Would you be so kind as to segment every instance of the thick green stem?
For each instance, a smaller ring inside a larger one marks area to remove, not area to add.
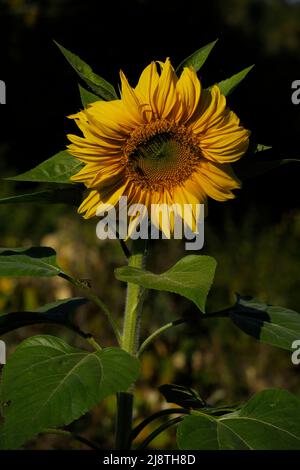
[[[127,289],[127,293],[124,317],[123,333],[121,339],[121,347],[130,354],[136,355],[139,347],[139,340],[141,316],[143,289],[135,284],[128,282]],[[133,393],[129,391],[117,394],[117,406],[116,437],[116,449],[123,450],[130,449],[130,439],[132,428],[133,400]],[[140,240],[133,242],[132,253],[128,260],[129,267],[144,268],[145,246]]]
[[[122,392],[117,394],[117,405],[118,413],[117,411],[116,430],[116,450],[126,450],[130,449],[131,441],[132,418],[133,404],[133,393]]]
[[[143,288],[133,283],[128,283],[127,288],[127,294],[122,338],[121,345],[123,349],[131,354],[136,355],[139,345],[139,336],[142,304]],[[139,250],[130,256],[128,263],[129,267],[139,268],[143,268],[144,260],[144,253]]]

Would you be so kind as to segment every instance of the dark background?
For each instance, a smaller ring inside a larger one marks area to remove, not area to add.
[[[237,90],[229,97],[228,102],[260,143],[272,145],[275,156],[299,158],[300,105],[296,106],[291,103],[291,83],[300,78],[300,3],[281,0],[233,0],[187,1],[128,0],[123,2],[54,0],[48,1],[0,0],[0,78],[7,84],[7,104],[0,106],[0,176],[14,175],[31,168],[65,147],[67,133],[75,129],[65,116],[81,108],[76,75],[52,41],[56,40],[88,62],[98,74],[118,85],[120,67],[134,86],[142,69],[152,60],[170,57],[174,65],[200,47],[218,38],[218,43],[201,71],[201,78],[205,86],[223,79],[254,63],[255,67]],[[213,311],[226,307],[235,301],[235,292],[256,296],[261,300],[300,311],[300,258],[299,163],[293,163],[247,181],[235,200],[221,204],[210,200],[205,229],[205,252],[217,258],[218,264],[214,286],[208,300],[207,311]],[[223,319],[197,325],[197,311],[184,299],[161,292],[151,292],[146,300],[142,333],[143,337],[165,323],[186,314],[196,316],[193,329],[180,328],[156,341],[142,359],[143,374],[137,390],[136,407],[138,416],[146,416],[162,407],[163,399],[155,388],[164,383],[176,383],[194,387],[210,404],[235,403],[264,388],[279,387],[299,393],[299,367],[292,365],[289,353],[255,341]],[[92,279],[94,288],[121,320],[125,286],[113,279],[113,269],[125,262],[117,242],[96,240],[94,220],[83,222],[74,208],[62,206],[0,205],[0,245],[8,247],[38,245],[52,246],[57,250],[60,267],[76,277]],[[0,313],[33,309],[53,300],[83,294],[60,279],[0,279]],[[109,399],[81,421],[77,430],[96,441],[104,448],[110,448],[113,425],[114,401]],[[152,248],[149,267],[158,272],[168,268],[186,253],[182,241],[156,242]],[[95,307],[90,305],[81,309],[77,319],[83,330],[91,332],[104,346],[113,344],[112,333]],[[67,341],[83,346],[72,333],[52,327],[38,326],[19,330],[4,336],[10,351],[29,334],[59,334]],[[59,438],[44,437],[28,444],[28,448],[76,448],[76,444]],[[0,179],[0,197],[21,192],[29,192],[36,186],[8,183]],[[174,447],[174,432],[153,441],[154,448]]]
[[[0,78],[7,83],[7,105],[0,108],[1,125],[2,169],[12,172],[26,169],[52,155],[66,144],[65,135],[71,124],[64,117],[80,108],[75,75],[51,40],[55,39],[87,61],[100,74],[117,85],[119,68],[123,69],[134,85],[142,69],[153,59],[163,59],[169,55],[175,65],[196,49],[219,37],[219,42],[201,73],[204,85],[223,79],[251,64],[257,64],[246,81],[229,100],[231,107],[238,113],[246,127],[250,128],[259,141],[273,146],[277,154],[290,157],[299,155],[300,106],[291,103],[291,83],[300,77],[300,3],[283,0],[265,0],[159,1],[155,0],[97,1],[55,0],[49,1],[1,0]],[[289,168],[283,168],[261,179],[247,183],[239,204],[250,200],[259,205],[267,205],[267,214],[277,216],[278,212],[295,205],[298,198],[298,170],[294,164]]]

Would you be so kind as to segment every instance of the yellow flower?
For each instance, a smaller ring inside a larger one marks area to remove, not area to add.
[[[84,137],[68,135],[69,140],[73,143],[68,146],[68,151],[86,165],[70,179],[75,182],[83,182],[90,192],[77,211],[87,218],[95,216],[97,208],[100,204],[108,204],[117,205],[120,196],[127,196],[129,205],[136,203],[144,204],[148,209],[153,204],[177,205],[206,203],[207,196],[219,201],[223,201],[234,197],[232,190],[240,187],[240,183],[229,165],[240,158],[247,150],[249,139],[249,132],[242,127],[236,114],[226,107],[226,99],[216,85],[208,89],[203,89],[194,68],[186,67],[178,78],[168,58],[164,63],[152,63],[143,70],[136,88],[130,86],[124,74],[120,71],[121,85],[121,99],[110,101],[98,101],[89,105],[86,109],[68,117],[74,118]]]

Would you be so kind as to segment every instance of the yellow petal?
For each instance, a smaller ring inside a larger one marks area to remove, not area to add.
[[[197,228],[197,224],[200,213],[200,208],[199,204],[206,204],[206,196],[203,188],[199,185],[197,181],[189,180],[182,185],[177,187],[174,193],[174,201],[181,205],[181,211],[183,220],[185,225],[189,226],[190,229],[195,232]]]
[[[84,217],[84,218],[88,218],[91,217],[96,214],[97,207],[99,206],[100,202],[100,195],[98,191],[96,190],[92,190],[87,197],[78,208],[78,213],[83,214],[81,213],[86,213]],[[89,215],[92,214],[94,215]]]
[[[162,67],[162,72],[153,96],[153,105],[156,117],[159,118],[163,118],[172,117],[172,115],[175,115],[179,105],[179,101],[177,98],[176,85],[177,81],[177,77],[175,72],[168,58]]]
[[[193,132],[199,135],[199,138],[204,133],[210,128],[218,125],[223,118],[226,106],[226,99],[224,95],[222,95],[218,86],[214,85],[211,89],[205,90],[202,91],[200,100],[198,108],[191,121],[190,125]]]
[[[94,108],[92,106],[89,111],[84,110],[74,116],[75,122],[84,135],[84,138],[72,135],[68,136],[69,140],[80,147],[89,146],[101,147],[108,151],[114,150],[124,143],[130,132],[128,130],[127,133],[116,124],[103,118],[104,123],[100,123],[99,117],[95,116]]]
[[[177,83],[176,87],[178,94],[180,98],[181,104],[178,118],[180,118],[181,122],[184,123],[190,119],[193,115],[198,106],[199,101],[201,92],[201,85],[196,73],[193,68],[189,67],[185,67]]]
[[[191,203],[195,203],[196,199],[198,204],[204,204],[206,201],[206,194],[197,177],[197,173],[194,173],[191,177],[191,178],[186,181],[183,186],[186,192],[190,194],[192,196],[188,196],[191,198]]]
[[[67,146],[68,152],[84,163],[95,163],[99,162],[99,164],[104,164],[113,160],[111,159],[115,159],[119,160],[120,150],[116,150],[112,152],[105,150],[98,146],[90,146],[87,141],[86,146],[84,146],[75,144],[71,144]]]
[[[228,108],[226,108],[226,98],[221,94],[218,86],[214,86],[211,90],[204,90],[201,96],[200,105],[189,125],[193,132],[199,138],[199,145],[202,155],[207,159],[215,162],[224,163],[229,163],[238,160],[247,150],[249,143],[249,138],[250,132],[242,127],[237,116]]]
[[[202,154],[204,157],[212,161],[222,163],[228,163],[233,162],[241,158],[248,149],[250,132],[242,127],[233,126],[229,127],[220,127],[216,130],[208,133],[200,139],[200,146]]]
[[[81,213],[85,212],[84,218],[87,219],[95,216],[98,208],[102,204],[116,206],[120,198],[123,194],[126,188],[126,183],[120,186],[119,187],[119,180],[116,184],[109,187],[100,192],[98,189],[92,190],[88,196],[83,202],[79,208],[77,212]]]
[[[98,136],[99,140],[112,144],[121,144],[126,141],[126,139],[130,133],[120,126],[120,124],[116,121],[112,121],[106,118],[101,120],[101,116],[97,113],[91,109],[91,111],[86,111],[89,113],[88,116],[91,131]]]
[[[114,138],[119,138],[122,136],[127,136],[135,127],[135,122],[131,119],[131,115],[125,106],[124,101],[122,100],[114,100],[109,102],[103,101],[99,101],[92,104],[89,107],[86,111],[88,117],[92,116],[95,121],[99,123],[113,132]]]
[[[113,155],[117,153],[120,153],[120,149],[123,143],[117,142],[111,143],[106,140],[98,138],[97,142],[85,137],[81,137],[71,134],[67,134],[67,138],[79,149],[85,150],[83,149],[95,150],[97,154],[104,154]]]
[[[235,196],[232,192],[233,189],[241,188],[241,184],[231,168],[230,164],[222,164],[214,163],[204,160],[199,164],[199,171],[194,176],[195,179],[203,189],[207,195],[216,200],[223,201],[234,198]]]
[[[153,97],[159,81],[159,76],[155,62],[154,61],[143,70],[138,83],[135,89],[137,95],[141,104],[141,109],[144,119],[148,122],[150,122],[153,116]]]
[[[123,168],[119,163],[114,165],[109,165],[105,167],[100,168],[97,174],[93,180],[91,184],[98,187],[100,193],[102,194],[102,191],[106,190],[106,188],[121,186],[125,180],[125,174]]]
[[[122,98],[125,107],[130,114],[131,118],[136,125],[140,125],[143,124],[143,119],[141,109],[141,105],[134,91],[129,84],[127,79],[123,72],[120,71]]]
[[[98,163],[90,163],[86,165],[81,169],[81,170],[70,178],[71,181],[77,182],[81,182],[87,185],[87,188],[89,183],[89,182],[93,180],[99,171],[99,167]]]
[[[166,189],[162,192],[157,192],[151,195],[151,202],[153,205],[151,211],[151,220],[152,224],[164,234],[165,238],[169,239],[174,232],[175,219],[177,223],[182,223],[183,215],[184,214],[183,207],[183,200],[174,196],[174,191],[170,191]]]
[[[105,204],[110,204],[114,206],[118,203],[119,199],[125,192],[128,183],[118,179],[117,178],[115,184],[108,187],[103,188],[103,190],[100,189],[101,198],[101,202]],[[122,181],[122,184],[120,184],[120,181]]]
[[[134,230],[136,230],[138,223],[143,221],[146,217],[149,221],[150,214],[149,209],[149,193],[132,184],[126,192],[128,198],[127,202],[128,206],[128,210],[134,204],[142,204],[141,213],[140,211],[135,215],[129,216],[128,221],[128,239],[132,234]]]

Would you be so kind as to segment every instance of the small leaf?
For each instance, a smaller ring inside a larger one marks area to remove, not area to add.
[[[300,407],[300,399],[286,391],[273,389],[260,392],[255,395],[239,410],[219,418],[208,416],[196,411],[190,416],[185,417],[178,427],[177,434],[177,442],[180,449],[185,450],[300,450],[300,423],[299,419]]]
[[[32,312],[14,312],[6,314],[0,316],[0,335],[2,335],[19,328],[31,325],[50,323],[62,325],[67,327],[75,331],[85,337],[89,336],[78,329],[70,319],[70,315],[79,307],[87,303],[87,299],[77,297],[79,298],[71,298],[50,303],[43,306]]]
[[[281,307],[268,305],[254,298],[242,297],[238,296],[237,304],[231,308],[230,317],[234,324],[247,334],[265,343],[284,349],[292,351],[292,342],[300,338],[300,314],[292,310]]]
[[[78,186],[75,186],[67,188],[58,188],[55,190],[50,190],[38,191],[38,192],[13,196],[0,199],[0,204],[32,203],[43,204],[68,204],[78,206],[82,200],[83,190]]]
[[[70,64],[82,79],[84,80],[94,93],[106,100],[113,100],[118,98],[118,97],[114,88],[110,83],[98,75],[94,73],[91,67],[77,56],[71,52],[55,41],[54,41]]]
[[[168,403],[174,403],[180,406],[187,408],[201,408],[205,406],[205,402],[200,396],[194,389],[178,385],[172,384],[165,384],[159,387],[160,394],[161,392],[165,399]]]
[[[244,79],[248,74],[250,71],[254,66],[255,65],[251,65],[238,73],[229,78],[222,81],[217,84],[220,89],[221,93],[226,96],[227,96],[232,93],[235,89]]]
[[[71,184],[70,177],[77,173],[84,165],[72,156],[66,151],[61,151],[52,157],[46,160],[31,170],[13,177],[5,178],[6,180],[15,181],[39,182],[50,183]]]
[[[268,146],[261,144],[257,144],[255,153],[264,152],[264,151],[272,149],[272,146]]]
[[[16,449],[47,428],[67,425],[81,416],[106,397],[115,393],[127,390],[130,385],[136,380],[139,372],[139,364],[138,360],[119,348],[109,348],[91,353],[87,351],[72,347],[60,339],[52,336],[35,336],[24,341],[9,358],[3,370],[0,394],[3,411],[4,422],[0,430],[0,449]]]
[[[199,71],[207,59],[218,40],[209,43],[196,51],[188,57],[182,61],[176,70],[177,74],[181,72],[182,71],[184,67],[193,67],[196,72]]]
[[[93,103],[97,101],[101,100],[101,98],[93,93],[87,90],[79,84],[79,89],[82,105],[86,108],[88,104]]]
[[[62,273],[61,269],[58,266],[56,260],[56,253],[52,248],[44,247],[33,247],[31,248],[0,248],[0,276],[34,276],[49,277],[58,275]]]
[[[115,270],[116,279],[123,281],[133,283],[149,289],[166,291],[176,293],[189,299],[194,302],[201,311],[204,312],[206,300],[208,293],[212,284],[216,267],[216,262],[214,258],[208,256],[188,255],[179,260],[174,266],[167,271],[161,274],[157,274],[137,268],[129,267],[123,267]]]

